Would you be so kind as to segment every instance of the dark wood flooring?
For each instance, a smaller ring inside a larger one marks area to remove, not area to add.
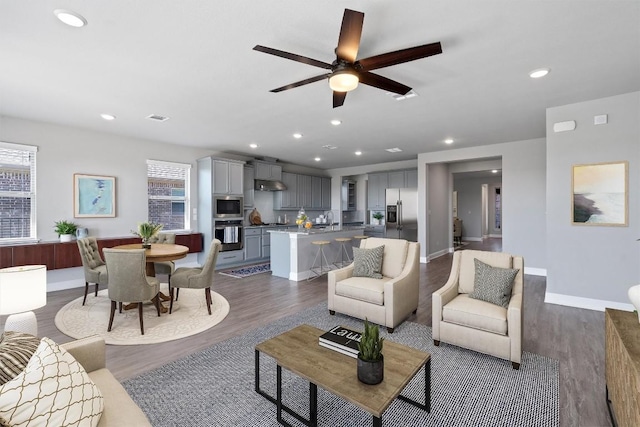
[[[544,277],[525,276],[525,303],[524,350],[557,359],[560,363],[560,426],[610,426],[605,399],[604,360],[604,313],[596,311],[544,304],[546,281]],[[214,289],[229,301],[231,308],[229,314],[222,323],[207,331],[188,338],[161,344],[133,346],[107,346],[107,365],[117,378],[122,380],[162,365],[282,317],[326,301],[326,277],[297,283],[263,274],[243,279],[236,279],[216,274]],[[450,254],[421,265],[420,300],[418,311],[409,320],[431,326],[431,293],[443,285],[448,278],[452,258]],[[53,322],[56,313],[64,304],[84,293],[82,288],[49,293],[47,306],[36,311],[41,335],[50,337],[58,342],[65,342],[71,339],[58,331]],[[501,239],[489,239],[484,242],[472,242],[464,248],[501,251]]]

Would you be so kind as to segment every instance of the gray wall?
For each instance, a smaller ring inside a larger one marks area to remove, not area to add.
[[[547,240],[548,265],[547,294],[561,295],[627,303],[627,289],[640,282],[638,263],[640,252],[640,243],[636,241],[640,236],[639,216],[640,104],[640,91],[632,93],[548,109],[547,116]],[[629,162],[628,199],[628,227],[584,226],[571,224],[571,178],[573,165],[626,160]],[[575,119],[577,125],[574,131],[554,133],[553,123]],[[594,115],[608,114],[608,125],[594,125]]]
[[[419,154],[418,159],[419,189],[418,187],[419,200],[426,200],[427,194],[426,179],[427,165],[481,159],[489,159],[502,158],[502,192],[504,197],[503,210],[503,251],[524,256],[526,268],[544,269],[546,264],[546,223],[545,219],[546,145],[545,138],[537,139],[466,148],[454,149],[437,152]],[[431,253],[428,241],[428,232],[424,227],[419,229],[419,240],[421,244],[421,258],[426,259],[426,254]],[[418,222],[425,223],[427,216],[427,204],[419,203]],[[451,207],[450,203],[441,209],[448,209],[448,215],[451,216]]]
[[[482,239],[482,184],[488,184],[489,192],[488,198],[489,208],[489,229],[492,234],[501,234],[501,230],[494,230],[495,222],[495,188],[501,186],[501,178],[498,177],[494,178],[454,178],[454,190],[458,192],[458,216],[463,222],[463,238]]]
[[[428,254],[432,256],[447,252],[452,245],[451,240],[452,233],[450,223],[451,200],[450,177],[447,165],[443,164],[431,164],[428,168],[428,178],[427,182],[428,188],[428,215],[426,227],[429,231],[429,250]]]

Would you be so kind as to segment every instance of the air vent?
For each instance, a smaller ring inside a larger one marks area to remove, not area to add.
[[[333,150],[338,148],[338,147],[328,144],[326,145],[324,145],[321,147],[329,150]]]
[[[169,118],[170,117],[154,114],[152,114],[146,117],[146,118],[154,121],[163,122],[168,120]]]
[[[398,93],[387,92],[387,94],[397,101],[406,100],[406,99],[418,96],[418,94],[412,90],[410,90],[407,94],[403,95],[397,94]]]
[[[402,151],[402,149],[395,147],[397,148],[390,148],[384,150],[391,153],[403,152]]]

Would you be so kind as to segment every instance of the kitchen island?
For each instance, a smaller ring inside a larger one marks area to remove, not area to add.
[[[308,231],[304,231],[281,229],[271,230],[271,251],[270,258],[272,275],[295,281],[302,281],[314,275],[311,268],[318,249],[318,245],[313,245],[312,242],[322,240],[331,241],[329,245],[324,245],[324,253],[329,263],[333,263],[340,254],[340,243],[335,241],[336,238],[346,237],[352,238],[363,233],[363,227],[342,227],[335,226],[322,229],[312,229]],[[353,241],[346,243],[347,252],[352,259],[352,245],[357,243]]]

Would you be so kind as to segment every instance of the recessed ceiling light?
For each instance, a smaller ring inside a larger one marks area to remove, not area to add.
[[[303,135],[300,133],[294,133],[293,136],[294,138],[298,139],[302,138]]]
[[[333,120],[332,119],[330,123],[335,126],[337,126],[341,124],[341,121],[336,119]]]
[[[53,11],[55,15],[59,20],[67,25],[78,28],[85,26],[87,23],[86,19],[80,15],[74,12],[66,10],[61,9],[57,9]]]
[[[321,158],[320,157],[316,157],[313,159],[317,162],[321,161]]]
[[[249,146],[251,147],[249,148],[255,149],[259,147],[259,145],[255,143],[251,143]]]
[[[496,173],[499,171],[495,169],[494,168],[491,172],[495,174]]]
[[[401,149],[396,147],[397,148],[389,148],[384,150],[387,151],[391,153],[402,152],[402,150]]]
[[[117,117],[111,114],[105,113],[100,114],[100,115],[104,120],[111,121],[115,119]]]
[[[358,156],[362,155],[362,152],[360,151],[356,151],[354,154]]]
[[[540,78],[546,76],[550,71],[550,69],[548,68],[540,68],[542,69],[537,69],[530,72],[529,75],[532,78]]]
[[[455,141],[453,139],[449,138],[450,139],[446,139],[443,141],[447,144],[451,144]]]

